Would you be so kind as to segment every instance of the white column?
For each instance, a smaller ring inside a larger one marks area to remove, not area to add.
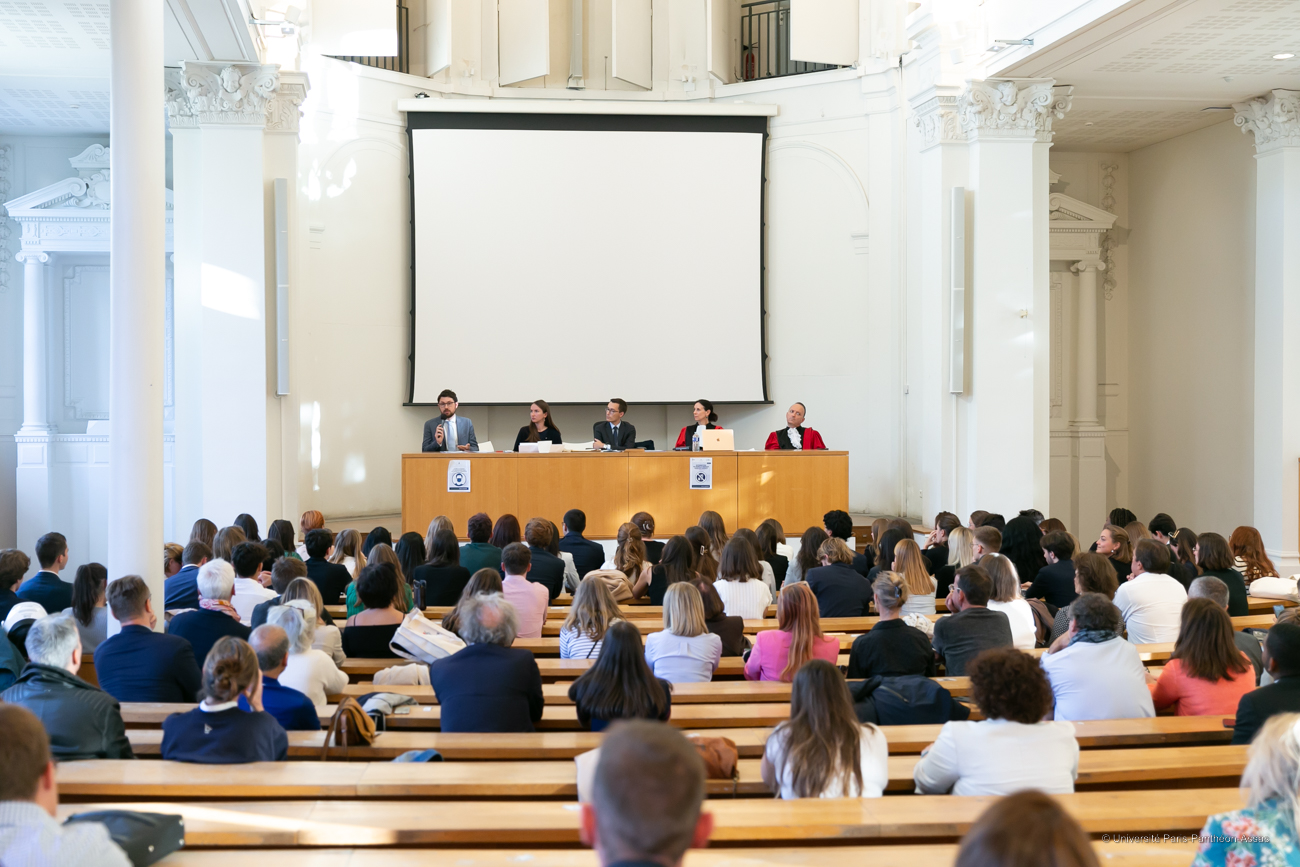
[[[1050,313],[1047,150],[1050,146],[1052,119],[1063,117],[1070,104],[1070,88],[1054,88],[1051,79],[1003,79],[972,82],[957,102],[962,124],[970,142],[970,186],[973,190],[973,261],[971,317],[967,332],[972,344],[965,475],[969,502],[982,508],[1011,515],[1026,507],[1049,510],[1050,432]]]
[[[108,572],[110,581],[128,574],[140,574],[148,584],[157,608],[163,597],[163,575],[159,556],[163,543],[163,442],[165,271],[165,147],[163,115],[157,99],[163,84],[163,5],[161,0],[111,0],[110,134],[112,149],[111,193],[113,220],[110,248],[110,448],[108,542]]]
[[[1300,566],[1300,507],[1297,503],[1300,489],[1300,347],[1293,338],[1300,328],[1300,91],[1275,90],[1264,97],[1235,105],[1237,126],[1254,133],[1257,153],[1255,305],[1254,486],[1254,525],[1261,531],[1268,553],[1285,576]]]
[[[46,271],[45,266],[50,260],[49,254],[37,251],[24,251],[17,254],[17,260],[24,263],[23,352],[23,400],[24,412],[21,434],[45,433],[54,429],[48,422],[48,361],[45,285]]]
[[[1071,266],[1078,276],[1076,321],[1077,347],[1076,370],[1076,404],[1074,421],[1078,424],[1094,425],[1098,422],[1097,407],[1098,362],[1097,345],[1097,289],[1098,271],[1105,269],[1105,263],[1094,260],[1083,260]]]

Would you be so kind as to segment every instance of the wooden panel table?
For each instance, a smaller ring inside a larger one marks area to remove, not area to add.
[[[760,451],[737,453],[738,526],[755,528],[768,517],[776,517],[788,535],[799,535],[809,527],[821,527],[823,515],[833,507],[827,503],[847,503],[849,498],[848,481],[848,452],[814,451]]]

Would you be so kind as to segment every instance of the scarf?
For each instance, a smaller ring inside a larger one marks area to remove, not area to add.
[[[199,601],[201,609],[222,612],[238,620],[240,619],[239,615],[228,600],[213,600],[202,598]]]
[[[1069,642],[1069,646],[1082,642],[1085,643],[1103,643],[1120,636],[1116,631],[1101,629],[1099,630],[1080,630],[1076,634]]]

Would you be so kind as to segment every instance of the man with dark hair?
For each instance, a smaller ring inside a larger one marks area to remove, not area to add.
[[[60,823],[57,819],[59,801],[55,764],[52,760],[48,736],[38,718],[23,707],[0,705],[0,729],[5,735],[0,741],[0,864],[76,865],[80,867],[130,867],[131,863],[123,851],[114,843],[105,827],[97,822]]]
[[[827,448],[819,432],[809,427],[805,427],[806,407],[802,402],[796,402],[789,407],[786,414],[787,427],[769,434],[764,446],[765,450],[823,450]]]
[[[1100,593],[1085,593],[1078,597],[1069,608],[1069,639],[1065,646],[1042,654],[1041,664],[1051,683],[1055,704],[1055,719],[1071,721],[1154,717],[1155,710],[1146,679],[1146,671],[1137,649],[1122,637],[1123,621],[1118,610],[1106,596]]]
[[[1029,508],[1020,510],[1018,517],[1028,517],[1032,519],[1036,525],[1041,525],[1045,518],[1042,512],[1036,509]]]
[[[531,559],[527,580],[541,584],[547,588],[550,600],[555,600],[563,589],[565,564],[563,559],[550,553],[548,549],[552,540],[552,526],[545,518],[534,518],[526,524],[524,538],[528,545]]]
[[[164,582],[164,610],[169,611],[197,608],[199,604],[197,585],[198,569],[214,557],[211,548],[203,542],[195,540],[187,544],[182,553],[182,569]]]
[[[121,702],[191,703],[196,701],[201,685],[200,670],[189,641],[179,636],[153,631],[158,620],[152,609],[148,587],[140,576],[129,575],[110,582],[107,589],[107,604],[114,617],[122,624],[119,633],[102,642],[95,650],[96,674],[100,687]]]
[[[980,526],[974,530],[972,546],[976,562],[986,554],[999,553],[1002,539],[1001,531],[996,527],[985,524]]]
[[[36,545],[37,558],[41,568],[33,577],[22,583],[16,594],[21,600],[38,603],[49,613],[60,612],[72,606],[72,585],[62,580],[59,574],[68,564],[68,547],[64,536],[56,531],[41,536]]]
[[[254,629],[250,635],[249,642],[256,654],[262,675],[262,692],[261,697],[264,711],[273,715],[286,731],[298,730],[320,731],[321,720],[310,698],[300,691],[280,684],[278,679],[286,667],[290,646],[289,639],[284,629],[277,625],[263,624]],[[250,711],[246,699],[241,695],[239,699],[241,710]]]
[[[923,554],[928,561],[930,574],[935,575],[939,569],[948,564],[949,551],[948,536],[951,531],[961,527],[961,521],[954,513],[943,511],[936,515],[933,528],[926,540],[923,550]]]
[[[1180,582],[1169,575],[1170,559],[1168,546],[1151,539],[1142,539],[1135,545],[1129,580],[1121,582],[1113,601],[1124,617],[1129,641],[1135,644],[1167,643],[1176,641],[1180,630],[1182,608],[1187,600],[1187,591]]]
[[[1166,545],[1172,545],[1173,541],[1172,537],[1176,534],[1178,528],[1172,517],[1165,513],[1159,513],[1153,517],[1148,525],[1148,529],[1154,538]]]
[[[269,583],[271,575],[263,572],[263,565],[268,555],[267,548],[259,543],[246,541],[236,545],[231,554],[231,564],[235,571],[235,580],[234,593],[231,602],[243,623],[250,623],[256,605],[274,598],[277,594],[262,583],[263,578]]]
[[[501,573],[501,549],[489,543],[493,528],[493,522],[487,514],[481,512],[469,517],[467,525],[469,542],[460,546],[459,565],[463,566],[472,575],[480,569],[489,568]]]
[[[0,624],[6,618],[11,608],[22,601],[13,590],[19,585],[30,564],[30,559],[23,551],[16,549],[5,549],[0,552]]]
[[[308,555],[306,562],[307,577],[315,583],[320,591],[325,605],[337,605],[343,602],[347,585],[351,583],[352,577],[346,566],[342,564],[330,563],[327,559],[333,551],[334,536],[332,532],[324,528],[309,530],[304,541]]]
[[[824,529],[831,538],[838,538],[846,542],[853,537],[853,521],[847,512],[838,509],[827,512],[823,517]]]
[[[521,543],[510,543],[502,551],[503,591],[506,600],[514,607],[518,620],[518,638],[540,638],[546,618],[550,596],[545,585],[528,579],[532,561],[532,551]]]
[[[1022,585],[1023,595],[1027,598],[1041,598],[1055,608],[1062,608],[1072,603],[1077,596],[1075,589],[1074,543],[1069,534],[1061,531],[1053,531],[1044,535],[1039,543],[1044,552],[1044,557],[1048,565],[1040,569],[1032,582]]]
[[[935,622],[933,641],[935,649],[943,659],[947,676],[964,676],[968,663],[982,651],[992,648],[1013,646],[1013,638],[1009,621],[1005,613],[988,609],[987,604],[993,592],[993,582],[985,570],[975,564],[957,570],[952,588],[946,600],[947,609],[954,613]]]
[[[590,572],[600,569],[605,560],[605,553],[602,545],[585,539],[583,535],[587,521],[584,511],[572,509],[565,513],[562,524],[563,535],[559,542],[560,550],[572,555],[580,581]]]
[[[439,452],[450,451],[475,452],[479,450],[473,424],[469,419],[457,416],[458,400],[456,394],[449,389],[444,389],[438,396],[439,417],[425,422],[421,452]]]
[[[1263,655],[1265,670],[1273,680],[1271,684],[1261,687],[1242,696],[1237,707],[1232,744],[1250,744],[1256,733],[1270,717],[1276,714],[1300,712],[1300,624],[1292,622],[1280,622],[1271,626],[1264,644]]]
[[[635,426],[622,420],[628,408],[626,402],[619,397],[609,400],[605,410],[605,420],[594,424],[593,429],[593,448],[597,450],[624,450],[635,447],[636,437]]]
[[[705,769],[697,750],[686,737],[665,723],[637,720],[616,723],[603,740],[595,771],[590,802],[581,804],[580,839],[595,850],[603,867],[658,865],[662,867],[679,867],[688,848],[705,848],[713,829],[713,815],[701,810],[705,792]]]
[[[991,527],[998,530],[1000,534],[1005,529],[1006,523],[1004,516],[999,513],[986,513],[980,522],[979,527]]]
[[[271,570],[272,582],[272,589],[276,595],[272,598],[259,603],[253,610],[250,625],[254,629],[264,624],[271,608],[280,604],[281,597],[291,582],[298,577],[308,578],[307,568],[305,563],[295,558],[285,556],[276,561]],[[323,612],[323,621],[332,625],[332,620],[327,612]]]
[[[1226,583],[1214,575],[1203,575],[1193,580],[1188,588],[1188,599],[1205,598],[1210,599],[1223,610],[1228,611],[1230,594]],[[1250,658],[1255,674],[1256,685],[1258,686],[1263,669],[1263,660],[1261,643],[1250,631],[1234,629],[1233,635],[1235,646]]]

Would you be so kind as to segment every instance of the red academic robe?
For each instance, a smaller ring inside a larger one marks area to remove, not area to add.
[[[815,429],[800,427],[802,446],[803,450],[826,450],[827,448],[821,436]],[[770,433],[765,445],[765,450],[773,450],[792,449],[788,434],[788,428]]]

